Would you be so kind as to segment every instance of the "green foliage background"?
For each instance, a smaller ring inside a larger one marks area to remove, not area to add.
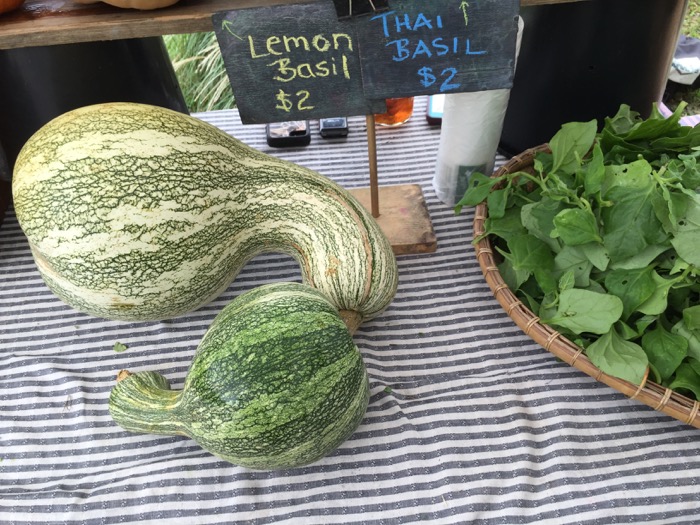
[[[685,18],[682,33],[696,38],[700,38],[700,0],[689,0],[689,7]]]
[[[198,112],[232,108],[235,104],[235,100],[214,32],[173,35],[168,35],[164,37],[165,44],[173,64],[182,91],[190,111]]]

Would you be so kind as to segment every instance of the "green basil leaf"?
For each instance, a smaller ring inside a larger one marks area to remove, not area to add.
[[[691,205],[692,198],[682,192],[672,192],[666,187],[661,187],[660,190],[653,195],[651,200],[654,211],[665,232],[670,233],[674,233],[678,231],[678,227],[679,217],[683,217],[687,215],[688,206]]]
[[[558,290],[558,282],[554,275],[551,267],[541,267],[533,271],[533,273],[541,290],[546,294],[555,294]]]
[[[603,245],[597,242],[595,242],[579,246],[579,248],[583,250],[587,258],[596,268],[602,272],[608,268],[610,260],[607,251]]]
[[[700,360],[700,332],[691,330],[685,325],[683,319],[674,325],[671,329],[672,333],[684,337],[688,342],[688,355],[695,359]]]
[[[682,153],[690,151],[691,149],[700,145],[700,130],[696,127],[690,127],[684,126],[677,129],[673,134],[653,140],[649,144],[650,149],[656,153],[666,153],[675,152]]]
[[[636,339],[639,335],[637,331],[629,325],[622,321],[618,321],[614,326],[618,333],[623,339],[628,340]]]
[[[558,281],[558,286],[560,291],[569,290],[574,288],[576,284],[575,279],[575,273],[573,269],[570,269],[561,276]]]
[[[552,271],[554,264],[554,259],[551,251],[547,245],[542,241],[531,235],[523,235],[521,236],[512,238],[508,243],[508,247],[512,258],[512,262],[515,268],[532,272],[543,270],[546,271]]]
[[[651,315],[645,315],[637,319],[635,323],[635,327],[637,331],[637,335],[642,335],[653,323],[657,321],[657,316]]]
[[[463,206],[476,206],[486,200],[494,185],[500,182],[501,178],[492,178],[478,172],[470,175],[469,184],[462,199],[455,205],[455,212],[460,213]]]
[[[519,236],[527,233],[520,220],[520,209],[513,207],[506,210],[503,216],[498,218],[490,216],[485,220],[484,229],[487,234],[497,236],[507,241],[514,236]]]
[[[595,140],[597,129],[597,120],[592,120],[588,122],[572,122],[564,124],[549,142],[549,146],[552,152],[553,164],[551,171],[561,171],[565,173],[572,174],[581,166],[581,160],[591,148]]]
[[[487,203],[489,216],[496,218],[500,218],[504,217],[506,208],[511,190],[509,185],[504,188],[493,190],[487,195]]]
[[[685,390],[691,392],[696,399],[700,400],[700,374],[697,373],[694,368],[684,362],[677,370],[674,379],[669,386],[672,390]]]
[[[671,243],[679,256],[686,262],[696,266],[700,266],[700,195],[684,193],[678,194],[673,194],[667,198],[669,205],[669,218],[664,224],[665,228],[669,229],[673,235]],[[662,213],[663,209],[657,204],[658,213]]]
[[[610,265],[610,269],[628,270],[639,269],[649,266],[656,258],[670,248],[670,243],[649,245],[638,253],[626,259],[614,263]]]
[[[583,170],[583,177],[584,195],[591,196],[597,194],[601,191],[603,182],[605,175],[604,156],[599,144],[596,144],[593,149],[593,152],[590,160]]]
[[[596,218],[590,210],[578,208],[569,208],[563,210],[554,217],[554,224],[556,232],[563,242],[568,245],[573,246],[595,242],[602,242],[602,238],[600,237]]]
[[[700,305],[696,305],[685,308],[682,313],[683,315],[683,322],[686,327],[691,330],[700,330]]]
[[[681,180],[684,187],[694,191],[700,188],[700,166],[697,161],[700,152],[696,151],[691,155],[679,155],[679,159],[683,161],[684,169],[681,175]],[[700,128],[696,127],[692,127],[693,139],[693,147],[700,146]]]
[[[593,266],[587,256],[586,252],[582,247],[576,246],[564,246],[560,252],[555,256],[554,263],[554,270],[556,275],[560,276],[568,272],[573,274],[576,287],[585,288],[589,286],[590,282],[590,276]]]
[[[558,308],[555,317],[542,322],[561,326],[577,334],[588,332],[596,334],[604,334],[610,331],[612,325],[620,319],[623,309],[622,301],[616,296],[578,289],[563,290],[560,295]]]
[[[536,202],[523,205],[521,209],[521,220],[523,225],[528,231],[532,235],[548,244],[554,251],[558,251],[560,247],[557,240],[552,238],[551,234],[554,229],[553,221],[555,216],[564,208],[563,203],[544,196],[542,199]]]
[[[604,198],[614,204],[601,209],[601,218],[603,226],[603,242],[613,263],[627,259],[641,252],[649,245],[662,243],[667,237],[656,215],[652,201],[656,190],[651,178],[651,167],[644,159],[624,166],[609,167]]]
[[[639,113],[632,111],[630,106],[626,104],[621,104],[617,113],[612,117],[605,118],[604,131],[607,131],[616,136],[621,136],[629,133],[631,129],[639,123],[640,119]]]
[[[670,225],[674,233],[685,231],[696,231],[700,230],[700,195],[693,192],[684,191],[677,193],[671,193],[669,200],[669,205],[670,217],[674,222]]]
[[[652,271],[652,279],[656,287],[652,294],[642,303],[638,306],[637,310],[646,315],[660,315],[666,311],[668,307],[668,299],[669,291],[676,281],[670,279],[666,279],[660,276],[656,271]]]
[[[509,257],[505,257],[502,262],[498,266],[499,272],[504,281],[510,289],[510,290],[514,292],[520,289],[521,285],[527,281],[531,274],[531,272],[514,268],[514,267]]]
[[[647,355],[649,362],[653,365],[663,382],[670,378],[686,357],[688,350],[688,340],[678,334],[674,334],[666,330],[661,323],[657,323],[655,329],[649,331],[644,334],[641,341],[642,347]]]
[[[616,115],[612,118],[605,120],[604,130],[630,144],[638,143],[647,145],[658,139],[671,137],[687,133],[679,123],[686,103],[684,102],[666,119],[658,110],[652,111],[651,115],[645,120],[641,118],[638,112],[633,111],[626,105],[622,105]]]
[[[692,367],[695,372],[699,374],[700,374],[700,361],[697,360],[692,358],[687,359],[687,364]]]
[[[674,238],[670,241],[680,258],[684,261],[695,266],[700,266],[700,231],[683,231],[675,234]]]
[[[629,381],[635,384],[640,384],[645,375],[648,364],[648,359],[642,347],[619,336],[614,328],[586,347],[586,354],[594,365],[609,375]]]
[[[606,276],[604,281],[605,287],[609,293],[613,294],[621,299],[624,307],[622,316],[625,320],[656,291],[656,284],[652,276],[653,267],[646,267],[648,268],[633,270],[614,270],[609,272]]]

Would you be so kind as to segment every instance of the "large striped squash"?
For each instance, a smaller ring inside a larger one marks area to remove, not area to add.
[[[101,317],[129,320],[156,320],[177,316],[202,306],[225,290],[247,261],[260,252],[274,251],[292,254],[300,263],[304,282],[321,290],[344,315],[350,328],[382,311],[396,294],[397,272],[393,251],[371,215],[343,188],[313,171],[254,150],[219,129],[193,117],[158,107],[129,103],[110,103],[90,106],[71,111],[51,121],[30,138],[18,156],[12,182],[16,213],[44,280],[54,293],[76,309]]]
[[[172,390],[164,377],[156,372],[120,373],[120,379],[110,394],[109,409],[114,420],[128,431],[189,436],[206,450],[237,465],[259,469],[276,469],[300,466],[317,460],[331,452],[350,436],[361,422],[368,404],[369,384],[363,360],[337,310],[319,291],[299,283],[279,283],[262,286],[238,296],[215,318],[199,345],[189,370],[182,390]]]

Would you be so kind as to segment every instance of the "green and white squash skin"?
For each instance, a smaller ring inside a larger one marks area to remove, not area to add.
[[[369,398],[369,382],[362,358],[337,310],[319,291],[301,283],[277,283],[256,288],[239,296],[216,317],[198,346],[182,390],[173,391],[163,376],[154,372],[138,372],[120,380],[112,390],[109,402],[110,414],[119,425],[130,431],[160,434],[177,434],[189,436],[206,450],[234,464],[254,469],[280,469],[300,466],[319,460],[343,443],[357,428],[365,414]]]
[[[168,319],[196,309],[223,293],[249,259],[262,252],[289,253],[299,261],[304,282],[322,291],[334,305],[357,324],[380,313],[394,297],[397,284],[396,262],[390,244],[366,209],[342,187],[311,170],[257,151],[213,126],[195,118],[163,108],[131,103],[108,103],[79,108],[53,120],[30,137],[17,158],[13,179],[14,206],[21,226],[29,240],[38,269],[52,291],[75,309],[103,318],[139,321]]]

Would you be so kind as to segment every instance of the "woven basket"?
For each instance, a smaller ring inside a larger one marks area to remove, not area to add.
[[[490,239],[485,235],[476,245],[476,255],[485,278],[495,297],[506,312],[525,333],[544,348],[565,362],[603,383],[619,391],[630,398],[637,400],[663,413],[700,429],[700,402],[695,401],[644,378],[640,386],[604,373],[589,360],[582,349],[549,326],[541,324],[533,312],[522,303],[508,287],[499,272]],[[545,144],[528,150],[514,157],[495,173],[494,178],[509,173],[524,171],[534,174],[533,161],[535,154],[540,151],[549,151]],[[486,204],[482,203],[475,208],[474,229],[475,239],[485,234],[484,223],[488,213]]]

